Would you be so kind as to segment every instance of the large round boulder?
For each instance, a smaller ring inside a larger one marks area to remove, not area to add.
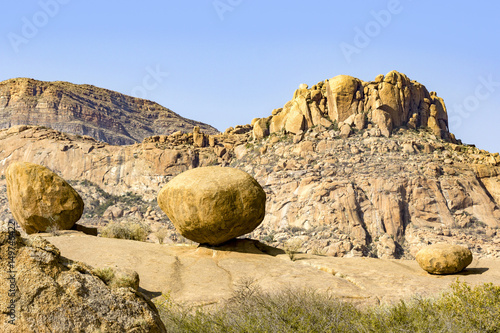
[[[66,181],[50,170],[42,166],[25,162],[14,162],[6,169],[7,190],[7,194],[11,211],[14,217],[21,227],[29,234],[46,231],[50,228],[54,228],[60,230],[69,230],[79,220],[83,212],[84,204],[80,196]]]
[[[161,209],[165,212],[181,235],[189,239],[202,244],[217,245],[252,231],[261,223],[265,215],[266,194],[257,181],[245,172],[237,169],[220,167],[215,166],[191,169],[175,177],[162,188],[158,196],[158,203]]]
[[[469,249],[458,245],[440,244],[434,244],[421,249],[416,255],[416,259],[422,269],[432,274],[452,274],[460,272],[468,266],[472,261],[473,256]]]

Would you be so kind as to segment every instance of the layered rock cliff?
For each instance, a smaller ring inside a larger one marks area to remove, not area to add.
[[[47,166],[67,180],[88,180],[112,194],[136,193],[153,203],[158,191],[173,176],[194,167],[216,165],[237,167],[253,175],[265,189],[267,195],[266,216],[262,225],[249,236],[280,247],[291,241],[298,241],[300,250],[335,256],[371,256],[391,258],[414,255],[422,246],[439,241],[451,242],[468,246],[477,257],[500,256],[500,155],[487,152],[473,146],[463,145],[449,133],[446,123],[446,109],[442,100],[419,84],[409,80],[410,87],[384,81],[388,74],[377,83],[368,83],[365,87],[393,85],[392,91],[420,91],[422,99],[409,98],[411,102],[391,106],[399,112],[393,116],[386,100],[375,98],[376,109],[364,106],[361,112],[359,105],[369,103],[369,99],[347,98],[348,102],[334,102],[330,108],[328,92],[319,100],[318,108],[343,110],[340,105],[358,105],[345,112],[337,110],[327,117],[323,112],[320,120],[309,125],[302,111],[314,109],[315,102],[308,102],[307,96],[317,89],[300,88],[288,106],[268,118],[254,120],[253,124],[229,128],[224,134],[208,135],[198,128],[187,134],[178,133],[147,138],[140,144],[128,146],[113,146],[87,138],[82,138],[39,127],[20,126],[0,131],[0,160],[3,169],[13,161],[28,161]],[[301,126],[297,131],[288,126],[297,115],[302,116]],[[303,91],[307,108],[293,106]],[[82,195],[86,203],[96,200],[97,192]],[[155,219],[168,224],[167,217],[158,212]],[[85,185],[74,187],[80,192],[85,192]],[[378,113],[385,121],[379,122],[374,115]],[[285,127],[276,127],[280,118]],[[327,80],[328,86],[337,80]],[[333,85],[330,90],[340,89]]]
[[[19,78],[0,82],[0,128],[7,128],[17,125],[39,125],[49,127],[63,132],[90,136],[98,140],[117,145],[131,144],[142,141],[145,137],[161,134],[167,135],[178,131],[191,132],[194,126],[199,126],[207,133],[216,134],[218,130],[208,125],[182,117],[170,110],[156,103],[150,101],[132,97],[108,90],[89,85],[77,85],[66,82],[46,82],[23,78]]]

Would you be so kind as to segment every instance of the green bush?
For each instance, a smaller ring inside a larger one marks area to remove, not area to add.
[[[205,311],[192,307],[184,307],[173,302],[169,296],[164,296],[163,300],[156,303],[168,332],[385,332],[500,332],[500,287],[488,283],[472,288],[464,283],[456,282],[451,286],[451,290],[436,298],[415,298],[407,302],[402,301],[390,306],[383,306],[360,309],[351,304],[326,295],[308,291],[297,291],[289,290],[271,294],[263,293],[251,280],[239,287],[232,298],[224,305],[213,311]]]
[[[150,228],[145,224],[137,222],[123,222],[121,223],[116,222],[110,223],[108,225],[101,229],[101,234],[103,237],[133,240],[140,241],[146,241],[147,237],[150,232]]]

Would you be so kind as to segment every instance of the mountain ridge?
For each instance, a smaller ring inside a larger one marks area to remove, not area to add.
[[[98,140],[117,145],[130,144],[142,141],[145,137],[161,134],[165,135],[179,131],[190,132],[194,126],[198,126],[208,133],[214,134],[219,131],[209,125],[182,117],[176,113],[154,102],[126,95],[110,90],[86,84],[79,85],[64,81],[55,81],[49,82],[26,78],[16,78],[0,82],[0,128],[7,128],[17,125],[37,125],[46,126],[64,132],[81,135],[88,135]]]

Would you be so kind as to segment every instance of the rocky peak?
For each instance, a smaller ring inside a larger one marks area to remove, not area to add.
[[[117,145],[132,144],[152,135],[166,135],[178,131],[191,132],[194,126],[199,126],[206,133],[214,134],[218,132],[215,128],[199,122],[184,118],[170,110],[156,103],[146,100],[132,97],[90,85],[78,85],[62,81],[48,82],[25,78],[17,78],[0,82],[0,128],[7,128],[17,125],[38,125],[50,127],[59,131],[81,135],[88,135],[98,140]]]
[[[443,99],[437,96],[436,92],[428,92],[425,86],[396,71],[392,71],[385,75],[378,75],[374,81],[366,82],[347,75],[339,75],[331,79],[319,83],[310,88],[303,83],[295,92],[292,100],[286,103],[284,107],[273,111],[271,117],[253,120],[255,137],[263,137],[269,134],[284,131],[295,134],[316,126],[331,127],[335,122],[340,129],[345,124],[362,128],[361,124],[365,124],[367,119],[377,125],[385,136],[390,136],[394,127],[404,126],[411,129],[422,128],[430,128],[437,137],[456,143],[454,136],[449,132],[447,111]]]

